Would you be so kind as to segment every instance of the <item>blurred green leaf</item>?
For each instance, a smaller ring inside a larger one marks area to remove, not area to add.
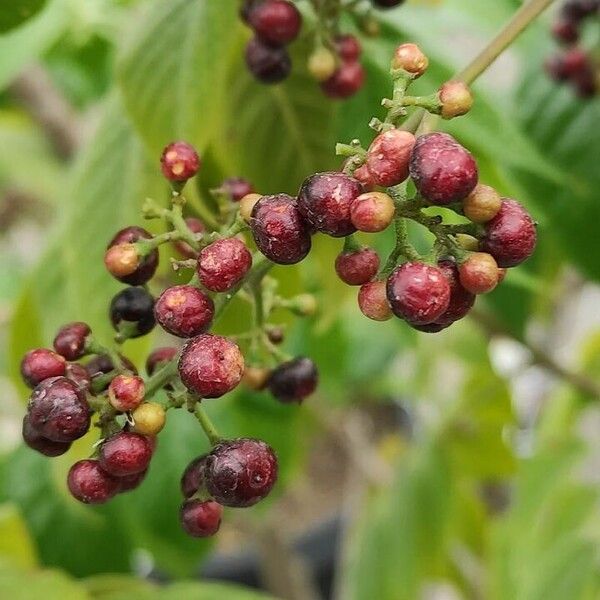
[[[41,11],[46,3],[46,0],[13,0],[8,4],[3,4],[0,8],[0,34],[4,33],[20,25]]]
[[[21,568],[34,567],[37,563],[37,552],[26,525],[21,516],[18,509],[14,504],[7,503],[0,505],[0,560]]]

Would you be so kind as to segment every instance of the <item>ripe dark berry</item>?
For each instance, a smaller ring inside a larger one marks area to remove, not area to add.
[[[31,426],[28,415],[26,415],[23,420],[22,429],[22,436],[25,443],[32,449],[48,457],[55,457],[65,454],[69,449],[72,443],[68,442],[58,442],[52,441],[40,435],[38,431]]]
[[[595,96],[598,90],[598,84],[595,71],[592,65],[589,62],[584,69],[573,77],[572,84],[576,94],[579,98],[586,99]]]
[[[181,477],[180,486],[182,494],[185,498],[189,498],[196,494],[200,489],[204,487],[204,473],[206,458],[207,455],[202,455],[193,459],[186,467]]]
[[[217,533],[220,527],[223,509],[217,502],[211,501],[189,500],[182,504],[180,511],[180,521],[183,528],[186,533],[191,536],[200,538],[205,537],[209,537]]]
[[[219,504],[231,507],[246,507],[254,505],[268,495],[277,479],[277,459],[271,448],[264,442],[256,439],[243,438],[221,442],[206,457],[205,473],[205,480],[208,491]]]
[[[442,271],[437,267],[418,262],[408,262],[395,269],[388,279],[387,284],[387,296],[393,313],[411,324],[420,325],[426,325],[434,322],[448,309],[450,298],[450,284]]]
[[[177,355],[178,351],[177,347],[160,347],[153,350],[147,357],[145,368],[148,375],[152,375],[158,367],[171,360]]]
[[[117,411],[122,412],[132,411],[140,405],[144,399],[145,388],[143,379],[140,376],[119,374],[109,383],[108,394],[109,402]]]
[[[418,190],[423,197],[432,204],[443,205],[464,199],[476,186],[478,179],[478,171],[476,163],[472,155],[451,136],[444,133],[432,133],[418,137],[414,147],[410,162],[410,174]]]
[[[29,387],[34,388],[40,383],[48,378],[62,376],[65,374],[66,364],[64,357],[50,350],[44,348],[31,350],[25,354],[21,362],[20,369],[21,374],[24,381]]]
[[[355,251],[343,252],[338,255],[335,262],[335,270],[340,279],[349,285],[363,285],[372,279],[377,273],[380,263],[378,254],[373,249],[365,247]]]
[[[334,72],[331,76],[320,84],[323,93],[329,97],[336,99],[344,99],[352,96],[358,92],[363,86],[365,78],[365,72],[361,64],[357,61],[344,61]]]
[[[272,84],[283,81],[289,74],[291,70],[291,59],[286,49],[282,47],[276,47],[270,46],[258,38],[253,38],[248,43],[246,47],[245,56],[246,63],[248,68],[255,78],[263,83]]]
[[[250,225],[255,242],[259,250],[270,260],[279,264],[296,264],[305,258],[311,249],[311,239],[308,228],[299,211],[296,200],[285,193],[271,196],[262,196],[253,207]]]
[[[475,295],[464,288],[460,282],[458,269],[455,263],[449,260],[445,260],[438,263],[439,268],[447,278],[450,285],[450,299],[448,307],[444,313],[432,324],[424,327],[430,327],[438,325],[444,328],[461,319],[470,311],[475,301]]]
[[[480,244],[480,249],[492,255],[500,268],[516,266],[529,258],[535,249],[537,238],[536,226],[530,215],[521,204],[511,199],[503,199],[500,209],[494,218],[485,225],[486,232]]]
[[[393,220],[395,212],[395,206],[391,197],[385,193],[379,192],[367,192],[359,196],[352,202],[350,215],[353,225],[360,231],[371,233],[379,232],[384,230],[390,225]]]
[[[68,363],[65,372],[65,377],[77,385],[80,390],[84,392],[88,392],[90,388],[92,379],[87,370],[84,366],[77,363]]]
[[[405,1],[403,0],[372,0],[373,4],[378,7],[383,9],[392,8],[400,5]]]
[[[101,504],[106,502],[115,496],[119,490],[119,480],[102,469],[98,461],[94,460],[82,460],[75,463],[71,468],[68,474],[67,483],[71,495],[81,502],[88,504]]]
[[[204,398],[212,398],[219,397],[235,388],[239,383],[242,377],[244,369],[244,359],[237,345],[226,337],[208,334],[203,334],[187,342],[182,351],[179,361],[179,373],[182,381],[188,390]]]
[[[153,328],[155,324],[154,311],[154,299],[143,287],[129,287],[116,294],[111,301],[109,313],[112,324],[115,330],[127,329],[128,337],[134,338],[142,336],[150,332]]]
[[[263,1],[261,0],[242,0],[242,5],[239,12],[241,20],[248,24],[249,24],[250,16],[251,11],[259,4]]]
[[[134,410],[131,415],[133,423],[132,430],[137,433],[147,436],[155,436],[163,429],[166,422],[166,415],[165,410],[160,404],[151,402],[144,402]]]
[[[106,472],[117,477],[121,477],[139,473],[147,469],[152,457],[153,448],[147,437],[133,432],[119,432],[106,440],[102,443],[99,449],[99,464]]]
[[[141,485],[145,478],[147,474],[147,470],[141,472],[126,476],[118,478],[118,485],[119,483],[118,493],[124,493],[132,491]]]
[[[143,228],[135,226],[130,226],[119,231],[108,244],[107,251],[118,246],[123,249],[124,245],[131,248],[134,252],[129,252],[121,251],[115,260],[120,258],[125,259],[134,260],[133,268],[127,269],[121,274],[116,270],[109,267],[108,262],[107,265],[110,273],[121,282],[131,285],[142,285],[151,279],[154,275],[158,266],[159,258],[158,250],[153,250],[145,256],[138,256],[132,244],[140,240],[148,240],[152,238],[151,234]]]
[[[76,384],[64,377],[55,377],[44,381],[35,388],[29,400],[28,407],[29,420],[32,427],[42,436],[55,442],[71,442],[86,434],[90,426],[90,410],[85,398],[84,394]]]
[[[297,357],[292,360],[282,363],[272,371],[268,381],[268,386],[269,390],[274,397],[284,403],[301,402],[315,391],[318,381],[318,372],[316,366],[313,361],[305,357]]]
[[[412,133],[396,129],[392,129],[378,135],[371,144],[368,150],[365,164],[371,176],[372,182],[383,187],[390,187],[398,184],[406,180],[409,174],[409,163],[412,151],[416,141]]]
[[[224,292],[229,290],[242,280],[252,266],[252,256],[244,242],[236,237],[218,240],[203,248],[199,255],[197,265],[197,273],[202,284],[208,289],[215,292]]]
[[[476,223],[484,223],[489,221],[497,214],[501,207],[502,199],[495,189],[490,186],[483,184],[478,184],[470,194],[463,200],[463,214],[470,220]]]
[[[372,281],[361,286],[358,295],[358,304],[361,311],[365,316],[372,320],[379,321],[386,321],[392,317],[392,312],[387,297],[386,286],[386,282],[382,281]]]
[[[298,209],[307,222],[320,232],[336,237],[344,237],[356,231],[350,217],[350,208],[353,202],[363,191],[362,186],[357,180],[343,173],[337,172],[326,172],[315,174],[307,178],[303,183],[298,194]]]
[[[174,242],[174,246],[178,253],[184,257],[192,259],[197,257],[197,252],[187,243],[179,239],[178,241]],[[202,233],[205,231],[205,227],[202,221],[194,217],[189,217],[185,219],[186,226],[195,234]]]
[[[294,4],[285,0],[267,0],[255,6],[249,13],[249,23],[259,37],[266,42],[278,46],[287,45],[296,38],[300,30],[302,22],[302,18],[300,13]]]
[[[396,48],[392,62],[392,68],[397,69],[402,69],[410,73],[416,78],[421,76],[427,69],[429,62],[427,57],[415,43],[405,43]]]
[[[86,323],[80,322],[75,322],[64,325],[60,328],[53,343],[55,351],[69,361],[73,361],[82,357],[85,353],[85,346],[87,337],[91,332],[90,328]]]
[[[233,201],[238,202],[245,196],[254,192],[252,184],[248,181],[240,177],[232,177],[224,180],[221,188]]]
[[[448,81],[441,85],[438,94],[438,98],[441,104],[441,116],[446,119],[451,119],[468,113],[472,107],[474,99],[468,86],[463,81]]]
[[[165,178],[172,182],[185,182],[196,174],[200,167],[200,159],[194,147],[189,143],[182,141],[177,141],[171,143],[164,148],[161,157],[161,170]]]
[[[361,52],[361,44],[355,36],[350,34],[337,35],[334,40],[335,48],[341,60],[346,62],[348,61],[353,62],[359,59]]]
[[[214,316],[214,304],[211,298],[194,286],[190,285],[180,285],[165,289],[156,302],[154,308],[154,316],[163,329],[173,335],[184,338],[192,337],[207,331],[211,324]]]
[[[557,41],[567,44],[572,44],[578,41],[580,33],[578,23],[571,20],[562,18],[554,23],[552,27],[552,34]]]
[[[459,276],[461,285],[468,291],[474,294],[483,294],[492,291],[498,283],[499,277],[498,266],[495,260],[490,254],[483,252],[476,252],[469,255],[467,259],[459,266]]]
[[[585,18],[600,10],[600,6],[597,0],[568,0],[562,5],[561,12],[564,18],[577,21]]]

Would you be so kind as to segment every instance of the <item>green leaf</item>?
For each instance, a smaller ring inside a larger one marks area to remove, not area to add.
[[[7,4],[3,4],[0,8],[0,34],[4,33],[20,25],[42,10],[47,0],[15,0]]]
[[[22,568],[31,567],[37,564],[37,555],[35,546],[26,525],[21,516],[18,509],[12,504],[2,504],[0,507],[0,555],[3,561],[7,561],[16,566]]]
[[[36,571],[21,571],[10,568],[0,569],[0,597],[12,600],[31,600],[43,598],[45,600],[91,600],[90,596],[74,581],[59,571],[50,570]]]

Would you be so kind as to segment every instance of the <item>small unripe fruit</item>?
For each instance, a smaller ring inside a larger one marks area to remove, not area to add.
[[[224,180],[221,186],[222,191],[231,198],[232,201],[239,202],[241,199],[254,191],[251,183],[245,179],[240,177],[231,177]]]
[[[109,272],[118,280],[129,285],[143,285],[154,276],[159,262],[159,254],[156,248],[144,256],[139,256],[134,246],[135,242],[142,240],[150,240],[153,236],[143,228],[135,226],[129,226],[117,232],[108,245],[105,257],[105,263]]]
[[[150,332],[153,328],[155,324],[154,311],[154,299],[144,288],[138,287],[129,287],[116,294],[113,298],[110,305],[109,314],[114,329],[118,331],[123,327],[128,327],[128,336],[133,338],[142,336]]]
[[[145,388],[143,379],[140,376],[119,374],[110,382],[108,390],[108,396],[110,404],[119,412],[125,412],[134,410],[141,404],[144,398]]]
[[[270,374],[269,370],[261,367],[247,366],[243,374],[242,383],[248,388],[255,391],[259,391],[265,388]]]
[[[335,269],[337,274],[342,281],[349,285],[363,285],[372,279],[378,272],[380,262],[378,254],[372,249],[366,247],[355,251],[343,252],[338,255],[335,262]]]
[[[182,494],[185,498],[189,498],[196,494],[200,490],[204,487],[204,472],[207,455],[202,455],[193,459],[186,467],[182,475],[180,482],[180,487]]]
[[[335,55],[331,51],[324,47],[320,46],[313,51],[308,60],[308,70],[314,79],[320,82],[322,82],[330,78],[336,70],[337,66]]]
[[[194,286],[190,285],[180,285],[165,289],[156,302],[154,308],[154,316],[163,329],[173,335],[184,338],[193,337],[207,331],[212,323],[214,315],[214,304],[211,298]]]
[[[469,112],[473,104],[473,96],[469,88],[464,82],[458,81],[449,81],[442,84],[438,93],[438,97],[441,104],[441,116],[446,119],[451,119],[455,117],[461,116]]]
[[[52,377],[57,377],[65,374],[66,365],[66,361],[64,357],[51,350],[42,348],[31,350],[25,354],[21,362],[20,369],[21,374],[24,381],[29,387],[34,388],[43,381]]]
[[[180,240],[176,240],[173,244],[178,253],[184,257],[191,259],[196,258],[197,253],[187,242]],[[192,233],[197,234],[204,233],[206,229],[202,221],[194,217],[189,217],[185,219],[185,223]]]
[[[340,58],[344,61],[356,61],[359,59],[361,52],[361,46],[359,40],[354,35],[348,34],[336,36],[334,40],[335,47]]]
[[[22,426],[22,437],[27,446],[36,451],[48,457],[55,457],[65,454],[69,449],[72,443],[68,442],[56,442],[48,439],[40,435],[39,432],[32,427],[28,415],[25,415]]]
[[[396,48],[392,61],[392,69],[402,69],[410,73],[416,78],[421,76],[427,69],[429,62],[427,57],[415,43],[405,43]]]
[[[270,46],[257,37],[250,40],[246,46],[245,57],[247,67],[257,80],[267,84],[272,84],[280,82],[288,76],[291,70],[291,59],[286,49],[282,47],[276,47]]]
[[[478,251],[479,247],[479,241],[476,237],[466,234],[462,234],[460,233],[455,236],[458,244],[464,249],[470,251]]]
[[[166,421],[166,414],[164,408],[159,404],[151,402],[144,402],[134,410],[132,414],[133,426],[133,431],[142,435],[149,436],[155,436],[163,429]]]
[[[367,153],[366,166],[375,184],[384,187],[390,187],[398,184],[406,180],[409,174],[409,164],[412,151],[416,141],[415,137],[412,133],[396,129],[392,129],[378,135],[371,144]]]
[[[152,455],[153,451],[152,445],[146,437],[137,433],[131,432],[121,432],[112,436],[103,442],[99,448],[99,465],[108,473],[117,477],[121,477],[130,475],[144,471],[148,468]]]
[[[262,196],[257,193],[252,193],[245,196],[240,200],[239,209],[239,213],[242,218],[245,222],[249,224],[251,219],[253,209],[255,204],[259,201]]]
[[[393,315],[387,298],[386,287],[386,282],[382,281],[372,281],[361,286],[358,295],[358,304],[361,311],[367,318],[377,321],[385,321],[390,319]]]
[[[390,225],[393,220],[395,212],[395,207],[392,198],[387,194],[380,192],[368,192],[357,197],[352,203],[350,213],[352,224],[360,231],[370,233],[376,233],[384,230]]]
[[[344,99],[354,95],[362,88],[365,78],[365,72],[361,64],[357,61],[346,61],[341,64],[327,80],[321,82],[320,86],[324,94],[331,98],[338,99]]]
[[[104,264],[111,275],[118,279],[132,275],[139,267],[141,259],[134,244],[130,243],[121,243],[108,248],[104,257]]]
[[[502,199],[495,189],[490,186],[483,184],[478,184],[471,193],[467,196],[463,202],[463,212],[466,217],[473,222],[478,223],[484,223],[490,221],[499,211],[502,203]]]
[[[81,502],[88,504],[101,504],[106,502],[116,495],[119,490],[119,479],[111,475],[102,469],[98,461],[94,460],[82,460],[75,463],[71,468],[68,474],[67,483],[70,492],[72,496]]]
[[[316,366],[313,361],[305,357],[297,357],[292,360],[282,363],[272,371],[268,381],[268,388],[272,395],[281,402],[286,403],[301,402],[315,391],[318,383],[318,372]]]
[[[171,143],[164,148],[161,157],[161,170],[166,179],[173,182],[185,182],[196,174],[200,167],[200,159],[194,147],[189,143],[182,141],[177,141]]]
[[[223,509],[217,502],[211,501],[202,501],[193,499],[183,503],[180,510],[180,521],[183,529],[190,536],[199,538],[210,537],[218,532],[221,522]]]
[[[294,298],[289,308],[296,314],[303,317],[313,316],[316,312],[318,307],[317,301],[314,295],[310,294],[300,294]]]
[[[278,345],[282,343],[285,339],[285,335],[283,327],[277,326],[268,326],[266,331],[268,339],[274,344]]]
[[[199,255],[197,265],[197,273],[202,284],[209,290],[216,292],[224,292],[230,290],[242,280],[252,266],[252,256],[244,242],[236,238],[227,238],[218,240],[203,248]]]
[[[60,328],[53,342],[55,351],[69,361],[73,361],[82,357],[85,353],[86,340],[91,331],[89,326],[85,323],[81,322],[74,322],[65,325]]]
[[[483,294],[492,291],[498,283],[499,276],[497,263],[491,255],[484,252],[477,252],[469,255],[467,259],[459,266],[459,275],[461,285],[468,291],[474,294]]]

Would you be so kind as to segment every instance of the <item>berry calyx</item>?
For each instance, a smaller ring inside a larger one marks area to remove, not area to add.
[[[110,404],[119,412],[125,412],[134,410],[143,402],[145,391],[144,380],[140,376],[119,374],[110,383],[108,389],[108,396]]]
[[[391,64],[393,69],[401,69],[409,73],[416,78],[420,77],[426,70],[430,62],[427,57],[415,43],[405,43],[396,48]]]
[[[203,334],[187,342],[182,351],[178,366],[180,378],[187,389],[203,398],[214,398],[219,397],[235,388],[241,380],[244,369],[244,359],[238,346],[230,340],[221,336],[209,334]]]
[[[180,285],[165,289],[154,304],[154,317],[164,330],[173,335],[184,338],[193,337],[207,331],[212,323],[214,315],[214,303],[208,296],[193,285]]]
[[[328,49],[322,46],[320,46],[314,50],[309,57],[307,67],[309,72],[314,79],[319,82],[323,82],[331,77],[337,68],[336,56]]]
[[[334,38],[334,45],[341,60],[346,61],[356,61],[359,59],[361,52],[361,45],[358,39],[354,35],[348,34],[339,35]]]
[[[180,486],[182,494],[185,498],[189,498],[193,496],[204,487],[204,476],[205,464],[207,455],[202,455],[193,459],[186,467],[181,477]]]
[[[129,287],[116,294],[113,298],[110,305],[109,314],[112,325],[116,331],[125,330],[128,337],[133,338],[142,336],[150,332],[153,328],[155,324],[154,311],[154,299],[143,287]]]
[[[131,415],[133,423],[132,430],[135,432],[145,436],[155,436],[164,428],[166,421],[166,414],[164,408],[159,404],[151,402],[144,402],[135,409]]]
[[[416,141],[415,137],[412,133],[395,129],[391,129],[375,137],[368,150],[365,164],[371,176],[372,182],[383,187],[390,187],[398,184],[406,180],[409,174],[409,164],[412,151]]]
[[[106,268],[117,280],[130,285],[143,285],[153,277],[158,266],[159,260],[158,250],[154,249],[144,256],[140,256],[134,246],[136,241],[152,239],[152,235],[143,228],[135,226],[129,226],[117,232],[108,245],[104,260]]]
[[[186,258],[192,259],[197,257],[197,252],[187,243],[181,240],[177,240],[173,244],[178,253],[182,256]],[[206,229],[203,223],[200,219],[193,217],[186,217],[185,223],[190,231],[194,234],[199,234],[204,233]]]
[[[129,476],[146,470],[152,457],[153,448],[147,437],[134,432],[122,431],[110,437],[103,442],[99,448],[99,456],[98,461],[103,470],[112,475],[118,477]]]
[[[86,353],[86,342],[87,338],[91,332],[90,328],[85,322],[73,322],[65,325],[60,328],[54,339],[53,345],[56,352],[62,356],[67,360],[72,361],[79,359]]]
[[[20,365],[20,372],[24,381],[29,387],[34,388],[40,383],[45,380],[54,377],[62,376],[65,374],[66,364],[65,358],[52,350],[42,348],[31,350],[25,354]]]
[[[287,78],[291,70],[291,59],[286,49],[282,47],[278,47],[270,46],[257,37],[250,40],[246,46],[245,57],[246,63],[248,68],[255,78],[263,83],[270,84],[278,83]]]
[[[276,481],[278,468],[276,456],[271,448],[264,442],[260,440],[247,438],[241,438],[220,443],[207,455],[205,469],[205,479],[207,490],[219,504],[231,507],[246,507],[254,505],[268,495]]]
[[[102,469],[98,461],[89,459],[79,461],[74,464],[69,471],[67,479],[68,488],[72,496],[81,502],[88,504],[101,504],[106,502],[115,496],[119,490],[119,479],[111,475]]]
[[[235,202],[239,202],[244,197],[254,192],[252,184],[244,178],[238,177],[231,177],[224,180],[221,186],[221,190]]]
[[[321,82],[320,86],[324,94],[333,99],[344,99],[354,95],[362,88],[365,78],[365,72],[361,64],[357,61],[345,61],[337,68],[329,78]]]
[[[463,212],[466,217],[473,222],[478,223],[484,223],[489,221],[499,212],[502,203],[502,199],[495,189],[490,186],[483,184],[478,184],[470,194],[463,200]]]
[[[387,298],[386,285],[386,281],[372,281],[361,286],[358,295],[358,304],[361,311],[367,318],[377,321],[385,321],[390,319],[393,315]]]
[[[281,364],[272,371],[268,381],[268,389],[275,398],[284,403],[300,403],[314,392],[317,386],[318,380],[318,372],[315,364],[311,359],[304,357],[298,357]]]
[[[343,252],[338,255],[335,262],[335,269],[337,274],[342,281],[349,285],[362,285],[374,278],[378,271],[380,262],[378,254],[372,249],[366,247],[358,250]]]
[[[200,159],[194,147],[189,143],[182,141],[176,141],[167,145],[164,149],[161,156],[161,170],[165,178],[172,182],[184,182],[196,175],[200,167]]]
[[[445,119],[451,119],[468,113],[472,107],[474,99],[469,87],[464,82],[458,81],[448,81],[441,85],[438,94],[438,98],[441,104],[441,116]]]
[[[202,501],[193,499],[183,503],[180,510],[180,521],[183,529],[189,536],[200,538],[213,536],[218,532],[221,522],[223,509],[217,502],[211,501]]]
[[[499,278],[498,267],[497,263],[490,254],[483,252],[476,252],[469,255],[467,259],[459,265],[459,276],[461,285],[468,291],[474,294],[483,294],[492,291],[498,283]]]
[[[160,347],[153,350],[148,356],[146,360],[145,368],[148,375],[152,375],[156,369],[173,359],[177,354],[179,350],[175,347]]]
[[[36,451],[48,457],[56,457],[65,454],[69,449],[72,443],[68,442],[55,442],[44,437],[33,427],[31,425],[28,414],[24,416],[22,427],[22,437],[27,446]]]
[[[302,22],[302,18],[300,13],[294,4],[286,0],[267,0],[255,6],[249,13],[249,23],[259,37],[266,42],[278,46],[287,45],[297,37],[301,27]]]
[[[243,375],[242,382],[247,388],[256,391],[264,390],[271,372],[267,369],[262,367],[246,366]]]
[[[382,192],[367,192],[357,197],[351,204],[350,215],[352,223],[356,229],[363,232],[372,233],[383,231],[390,225],[393,220],[395,212],[395,206],[393,200],[389,195]]]
[[[252,256],[244,242],[237,238],[228,238],[215,241],[201,250],[197,263],[197,272],[202,285],[213,292],[224,292],[230,290],[244,278],[252,265]]]

